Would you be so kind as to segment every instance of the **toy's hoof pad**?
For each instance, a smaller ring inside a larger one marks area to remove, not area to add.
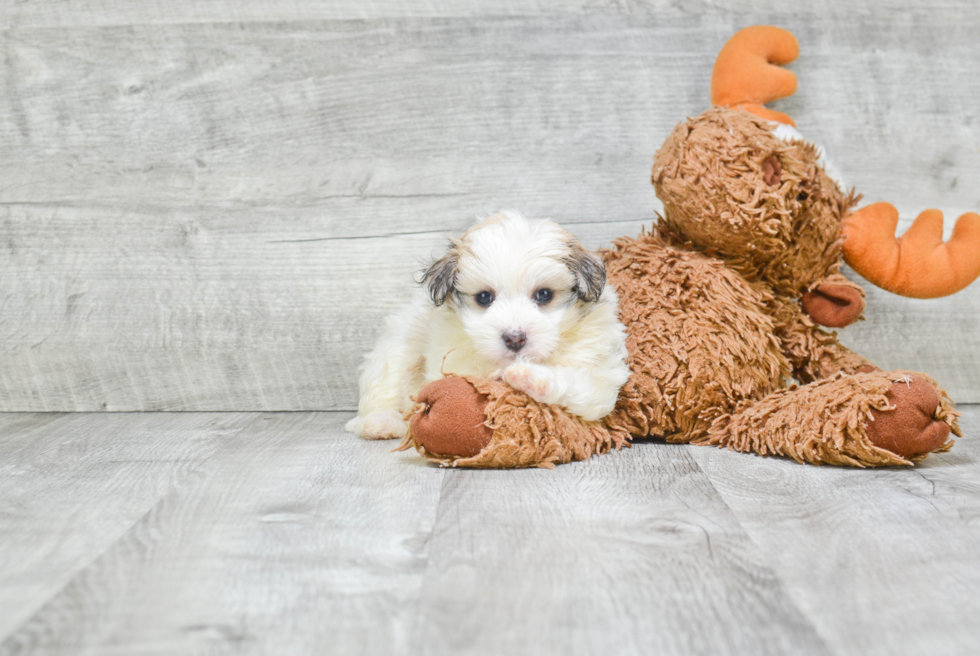
[[[488,397],[479,393],[469,382],[462,378],[451,376],[433,382],[422,389],[417,396],[418,402],[425,405],[426,409],[413,415],[410,420],[413,439],[430,453],[441,456],[469,457],[477,455],[491,440],[493,433],[485,424],[485,408],[488,402]]]
[[[872,410],[875,420],[869,423],[867,433],[870,440],[877,446],[907,458],[932,452],[946,443],[950,433],[949,424],[935,418],[935,413],[940,404],[940,398],[936,389],[926,379],[908,376],[893,383],[886,395],[890,404],[896,406],[895,410],[882,411]]]

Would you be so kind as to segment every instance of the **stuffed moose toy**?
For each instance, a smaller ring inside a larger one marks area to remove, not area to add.
[[[899,212],[886,202],[853,210],[860,197],[842,190],[825,167],[822,150],[801,138],[790,118],[763,105],[796,92],[796,76],[779,66],[795,60],[799,48],[792,34],[776,27],[756,26],[739,31],[722,49],[714,67],[711,87],[713,108],[676,126],[656,155],[651,178],[665,211],[649,234],[617,240],[612,249],[601,252],[609,281],[620,295],[620,319],[627,329],[630,376],[611,415],[590,423],[559,407],[541,404],[501,381],[448,376],[421,389],[402,448],[414,447],[425,457],[445,465],[472,467],[546,467],[590,457],[647,437],[792,458],[799,462],[859,466],[907,465],[951,446],[950,434],[960,435],[950,398],[928,375],[907,371],[884,371],[839,343],[835,334],[818,326],[841,328],[861,317],[865,293],[839,273],[842,259],[868,281],[897,294],[925,299],[954,293],[980,276],[980,216],[968,213],[959,218],[949,242],[942,243],[942,213],[925,210],[901,238],[894,238]]]

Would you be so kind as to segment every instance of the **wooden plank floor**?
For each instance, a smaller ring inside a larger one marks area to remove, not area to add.
[[[361,441],[341,431],[350,413],[0,414],[0,654],[873,654],[976,654],[980,632],[980,405],[963,407],[965,436],[950,453],[932,457],[915,469],[856,470],[814,467],[705,448],[652,443],[549,471],[455,471],[428,466],[415,454],[388,452],[393,444]]]

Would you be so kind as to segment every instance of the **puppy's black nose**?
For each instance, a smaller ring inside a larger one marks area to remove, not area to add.
[[[511,331],[503,334],[502,338],[507,348],[512,351],[517,352],[523,348],[526,342],[526,334],[522,331],[516,330],[518,331]]]

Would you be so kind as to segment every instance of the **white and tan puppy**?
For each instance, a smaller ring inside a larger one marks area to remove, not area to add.
[[[422,281],[428,293],[389,318],[377,347],[366,358],[360,380],[359,414],[345,428],[367,439],[403,438],[408,427],[403,415],[412,408],[411,398],[425,385],[448,373],[501,379],[540,402],[560,405],[587,420],[597,420],[612,411],[620,389],[628,377],[624,328],[618,319],[616,290],[606,285],[603,260],[584,249],[574,237],[550,220],[528,220],[515,211],[503,211],[486,218],[452,241],[448,252],[425,272]]]

